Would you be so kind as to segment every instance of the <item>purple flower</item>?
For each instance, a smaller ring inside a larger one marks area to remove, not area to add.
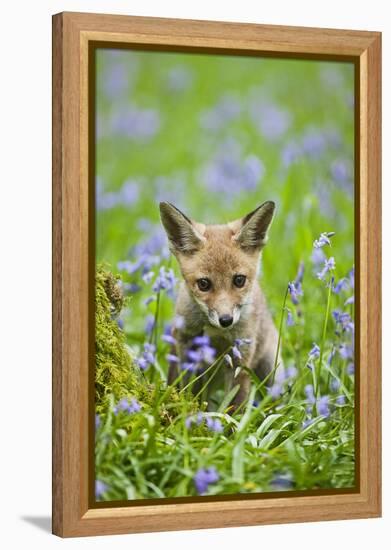
[[[152,365],[155,363],[155,357],[156,347],[152,344],[148,343],[144,343],[144,348],[142,354],[136,361],[137,364],[141,370],[146,370]]]
[[[252,341],[251,339],[247,338],[236,338],[235,341],[235,345],[238,347],[240,347],[244,345],[250,345]]]
[[[217,131],[239,117],[242,108],[240,102],[235,98],[226,94],[213,108],[201,113],[200,123],[203,128],[209,131]]]
[[[287,317],[286,322],[287,326],[293,326],[295,324],[293,316],[290,310],[288,310],[287,313]]]
[[[156,135],[160,128],[160,117],[158,111],[151,109],[141,109],[133,105],[129,105],[129,106],[118,109],[113,113],[110,124],[111,124],[111,129],[114,134],[138,141],[146,142],[150,140]]]
[[[223,431],[223,427],[221,422],[218,418],[207,417],[206,420],[206,425],[209,430],[216,433],[220,433]]]
[[[274,383],[273,385],[267,388],[267,391],[270,397],[274,400],[278,399],[282,395],[283,391],[283,386],[279,383]]]
[[[339,390],[340,386],[340,381],[338,379],[334,378],[333,378],[330,383],[330,388],[333,392],[337,392]]]
[[[193,338],[193,343],[197,346],[211,345],[210,344],[210,337],[207,335],[200,335],[202,336],[197,336]]]
[[[278,474],[276,475],[275,475],[270,483],[270,488],[274,491],[283,491],[292,489],[294,485],[291,474]]]
[[[196,364],[192,362],[185,362],[181,364],[181,369],[185,371],[193,373],[197,371],[197,364]]]
[[[346,344],[341,344],[338,349],[338,351],[342,359],[349,359],[353,358],[353,348],[350,346]]]
[[[155,318],[152,314],[148,314],[146,317],[145,330],[146,334],[149,335],[151,334],[154,328],[155,324]]]
[[[98,479],[96,479],[95,482],[95,495],[96,499],[99,499],[107,492],[108,488],[109,488],[107,484],[102,481]]]
[[[290,295],[292,302],[295,306],[299,304],[299,296],[303,295],[302,287],[300,282],[289,282],[288,285],[288,291]]]
[[[315,343],[313,343],[313,347],[311,349],[309,353],[309,359],[312,360],[316,359],[320,357],[320,350],[319,346]]]
[[[184,317],[180,315],[176,315],[173,322],[173,326],[178,329],[179,329],[183,328],[185,323],[184,318]]]
[[[213,159],[209,162],[204,171],[204,180],[208,189],[214,192],[219,193],[221,198],[239,194],[244,191],[251,191],[255,190],[265,174],[265,169],[262,161],[254,155],[250,155],[242,159],[241,150],[240,146],[235,142],[230,141],[223,144],[221,148]]]
[[[172,269],[167,269],[163,266],[159,269],[159,273],[154,283],[152,288],[155,293],[162,291],[166,291],[167,295],[173,298],[173,291],[175,286],[177,282],[177,279]]]
[[[300,146],[296,142],[292,141],[286,144],[282,149],[281,158],[282,162],[285,167],[288,167],[297,162],[301,158],[302,154],[302,150]]]
[[[101,424],[101,420],[99,415],[97,413],[95,416],[95,429],[98,430]]]
[[[191,85],[193,80],[193,76],[190,70],[185,66],[179,66],[179,65],[170,69],[167,76],[167,87],[170,91],[178,93],[186,91]]]
[[[172,345],[176,345],[177,342],[175,338],[170,334],[163,334],[161,337],[161,338],[164,342]]]
[[[235,358],[239,359],[240,360],[242,359],[242,355],[239,349],[235,344],[232,348],[232,352]]]
[[[326,260],[326,256],[324,252],[321,248],[314,248],[311,256],[311,260],[312,262],[315,266],[319,266],[321,264]]]
[[[347,374],[352,375],[354,375],[355,370],[355,366],[353,362],[350,362],[347,366],[346,368]]]
[[[132,414],[140,411],[141,410],[141,406],[135,398],[132,398],[130,402],[127,398],[121,398],[116,407],[114,407],[114,414],[118,414],[120,412],[127,412],[128,414]]]
[[[323,232],[325,233],[321,233],[320,237],[314,241],[313,246],[315,248],[321,248],[326,245],[331,246],[331,243],[330,238],[335,235],[335,232]]]
[[[355,300],[354,295],[353,295],[349,297],[344,303],[345,307],[347,305],[353,304]]]
[[[327,273],[335,269],[335,261],[334,257],[330,257],[330,258],[325,260],[323,269],[319,272],[317,274],[318,279],[323,280],[324,280],[325,277]]]
[[[314,128],[308,128],[302,137],[301,144],[303,152],[307,155],[312,158],[319,158],[324,152],[327,146],[327,141],[324,132]]]
[[[312,385],[310,384],[309,384],[305,386],[304,390],[307,400],[308,403],[310,404],[314,404],[316,400],[315,401],[314,389]]]
[[[275,141],[281,138],[287,131],[291,123],[291,117],[289,113],[283,110],[275,104],[269,101],[261,100],[252,104],[251,109],[251,117],[260,134],[265,138],[271,141]]]
[[[318,414],[321,416],[326,417],[326,418],[330,416],[329,402],[329,398],[326,394],[325,396],[320,397],[317,401],[316,405]]]
[[[346,289],[349,288],[349,283],[348,279],[344,277],[345,278],[340,279],[337,284],[333,287],[333,292],[336,294],[340,294],[341,291]]]
[[[194,483],[198,494],[204,494],[208,491],[209,485],[216,483],[220,478],[220,477],[215,467],[210,467],[208,468],[202,468],[197,471],[194,477]]]
[[[343,332],[353,332],[354,330],[354,324],[349,313],[345,312],[341,312],[340,310],[333,310],[332,315],[337,325],[341,328]]]
[[[171,354],[170,353],[166,355],[167,362],[168,361],[174,363],[179,363],[179,357],[177,355]]]
[[[336,398],[336,403],[339,405],[344,405],[346,401],[345,395],[342,394],[340,395]]]

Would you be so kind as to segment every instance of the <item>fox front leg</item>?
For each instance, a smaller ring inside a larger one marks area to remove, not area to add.
[[[255,349],[251,343],[246,349],[241,348],[241,358],[234,356],[233,361],[234,366],[231,381],[231,388],[238,384],[239,384],[239,389],[232,401],[231,405],[235,411],[240,405],[246,401],[250,393],[251,385],[251,380],[249,375],[242,367],[252,368],[251,367]],[[238,368],[242,370],[235,376]]]

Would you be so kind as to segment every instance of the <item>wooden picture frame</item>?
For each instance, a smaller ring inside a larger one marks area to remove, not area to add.
[[[377,517],[381,514],[381,179],[381,34],[376,32],[289,27],[74,13],[61,13],[53,17],[53,533],[63,537],[269,524],[278,523]],[[90,283],[89,254],[94,241],[89,224],[91,216],[89,166],[93,154],[89,141],[89,98],[93,91],[88,83],[91,45],[103,42],[179,51],[194,48],[212,52],[321,59],[345,59],[354,63],[356,70],[356,190],[356,251],[360,297],[357,318],[360,327],[357,353],[359,357],[357,435],[357,462],[359,483],[354,491],[267,497],[226,499],[218,503],[208,500],[193,502],[129,506],[93,506],[89,482],[91,466],[89,450],[93,442],[89,364],[94,343],[89,324],[90,306],[93,297]]]

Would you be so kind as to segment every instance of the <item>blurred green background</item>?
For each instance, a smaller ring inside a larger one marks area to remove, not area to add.
[[[305,262],[303,307],[307,316],[305,339],[308,343],[319,338],[324,312],[325,290],[313,274],[321,269],[323,258],[311,257],[313,240],[323,231],[335,231],[330,252],[336,261],[336,278],[345,276],[354,262],[354,66],[348,63],[317,61],[99,49],[97,53],[96,104],[96,201],[97,205],[96,244],[97,262],[106,262],[113,271],[122,273],[130,299],[123,321],[128,338],[141,338],[146,318],[155,308],[144,304],[152,289],[142,281],[142,273],[151,267],[157,271],[162,262],[169,263],[166,240],[159,223],[158,202],[164,200],[171,201],[191,218],[207,223],[221,223],[242,216],[266,200],[275,200],[277,211],[263,256],[261,282],[274,317],[280,309],[287,282],[294,279],[301,259]],[[144,254],[158,258],[154,264],[145,266],[139,258]],[[166,320],[171,317],[173,304],[167,301],[163,306]]]

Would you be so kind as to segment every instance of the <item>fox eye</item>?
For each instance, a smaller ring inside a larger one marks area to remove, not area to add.
[[[233,283],[236,287],[241,288],[243,287],[246,281],[246,276],[244,275],[238,274],[233,277]]]
[[[199,289],[200,290],[204,292],[209,291],[211,288],[212,284],[209,278],[201,278],[197,280],[197,285]]]

